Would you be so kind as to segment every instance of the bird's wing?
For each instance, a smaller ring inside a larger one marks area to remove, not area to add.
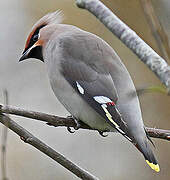
[[[125,122],[123,120],[116,106],[116,103],[118,98],[115,86],[110,74],[109,73],[106,68],[104,64],[102,64],[102,61],[87,61],[89,62],[82,60],[72,58],[74,57],[68,56],[66,54],[65,59],[61,61],[61,72],[65,78],[69,83],[84,100],[98,113],[113,127],[119,132],[125,136],[128,140],[132,140],[127,136],[127,126]]]

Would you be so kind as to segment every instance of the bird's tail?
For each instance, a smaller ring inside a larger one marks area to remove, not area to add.
[[[153,153],[149,144],[149,140],[148,142],[147,138],[142,139],[138,140],[136,146],[138,150],[142,153],[147,163],[151,168],[157,172],[161,171],[160,170],[159,166],[155,157]]]

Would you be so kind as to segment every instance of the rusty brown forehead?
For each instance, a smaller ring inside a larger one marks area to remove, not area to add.
[[[28,37],[25,45],[25,49],[27,49],[29,45],[31,39],[36,29],[35,27],[31,33],[30,33]]]
[[[25,46],[25,50],[28,49],[31,43],[31,40],[33,36],[37,33],[38,34],[41,28],[42,28],[48,24],[45,23],[43,24],[42,24],[37,27],[35,27],[29,35],[26,42]]]

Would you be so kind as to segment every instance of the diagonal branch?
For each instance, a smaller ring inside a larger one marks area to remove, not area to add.
[[[1,138],[2,143],[0,144],[2,145],[1,149],[2,147],[1,152],[1,162],[2,176],[2,180],[8,180],[7,175],[7,165],[6,161],[7,157],[7,141],[8,129],[5,125],[3,128],[2,126],[2,140]],[[4,99],[4,103],[6,107],[9,103],[9,100],[8,91],[6,90],[3,91]],[[6,116],[8,116],[7,114]]]
[[[81,8],[86,9],[98,18],[112,33],[116,36],[129,48],[138,56],[140,60],[146,64],[150,69],[150,70],[154,72],[164,85],[170,90],[170,67],[163,58],[162,58],[149,46],[132,30],[124,23],[109,9],[101,2],[98,0],[76,0],[76,2],[77,6]]]
[[[29,144],[33,146],[54,160],[67,169],[73,173],[78,177],[84,180],[99,180],[99,179],[83,169],[78,166],[69,160],[65,158],[65,157],[48,146],[30,133],[25,129],[19,125],[17,123],[7,116],[2,114],[0,114],[0,122],[6,126],[14,132],[19,135],[24,142]]]
[[[170,58],[170,48],[169,44],[168,37],[163,27],[156,14],[151,0],[140,0],[141,4],[141,5],[143,8],[144,13],[149,25],[151,29],[151,31],[157,43],[157,45],[160,50],[162,56],[167,60],[169,60]]]
[[[10,106],[6,106],[0,105],[0,112],[2,113],[6,113],[21,116],[34,119],[35,120],[37,120],[47,122],[48,125],[51,125],[56,127],[61,126],[68,127],[72,127],[76,128],[77,125],[76,124],[74,120],[75,119],[69,118],[65,118],[53,115],[51,115],[44,113],[32,111],[25,110],[23,109]],[[153,128],[150,128],[146,127],[146,130],[149,136],[153,138],[158,138],[170,141],[170,130],[165,130]],[[82,122],[80,122],[80,128],[85,129],[91,130],[95,130],[96,129],[92,129],[88,126]]]

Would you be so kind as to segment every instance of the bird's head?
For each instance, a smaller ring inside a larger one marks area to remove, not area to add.
[[[63,18],[61,11],[55,11],[57,12],[50,13],[41,18],[33,27],[26,41],[25,48],[19,61],[22,61],[29,58],[34,58],[44,61],[43,59],[43,55],[42,51],[45,44],[49,39],[54,29],[53,26],[54,25],[61,23]],[[49,27],[51,28],[48,28]]]

